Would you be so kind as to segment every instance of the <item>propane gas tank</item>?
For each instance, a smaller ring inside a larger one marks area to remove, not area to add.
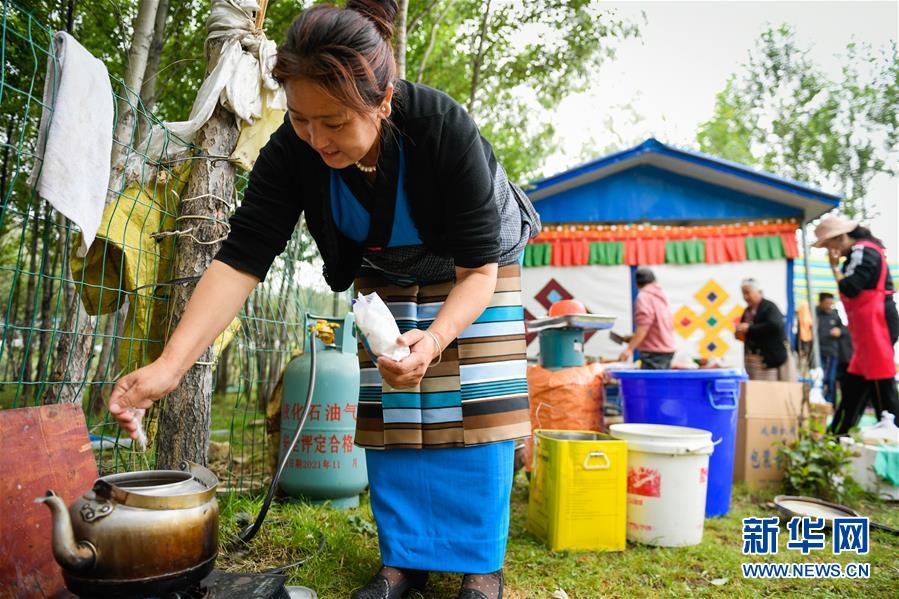
[[[310,337],[316,345],[316,376],[311,408],[300,438],[287,462],[279,484],[283,493],[315,503],[330,501],[333,507],[349,508],[358,506],[360,494],[368,484],[364,450],[353,445],[360,387],[360,376],[353,316],[350,312],[342,319],[306,314],[307,348],[310,340],[309,327],[317,324],[326,332]],[[310,374],[310,354],[308,350],[291,361],[284,374],[281,420],[281,458],[299,425],[306,399]]]

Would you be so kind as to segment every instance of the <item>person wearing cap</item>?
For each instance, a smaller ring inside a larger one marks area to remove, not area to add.
[[[640,351],[641,369],[652,370],[660,370],[669,369],[676,349],[672,314],[666,294],[657,283],[653,271],[642,266],[635,272],[635,281],[639,290],[634,307],[634,320],[636,327],[634,334],[628,338],[627,348],[619,355],[619,361],[628,361],[637,347]]]
[[[785,319],[783,314],[774,302],[764,297],[758,281],[750,278],[743,281],[741,285],[742,293],[747,306],[736,329],[736,338],[744,342],[744,365],[751,380],[787,381],[792,379],[790,370],[788,346],[785,330]]]
[[[870,230],[853,221],[837,216],[831,216],[822,220],[815,230],[816,240],[815,247],[828,249],[832,269],[846,313],[854,350],[846,373],[841,382],[842,395],[829,429],[834,435],[844,435],[858,423],[869,401],[878,417],[884,409],[899,416],[899,399],[896,388],[894,346],[899,336],[899,315],[893,298],[894,288],[882,242],[873,235]]]

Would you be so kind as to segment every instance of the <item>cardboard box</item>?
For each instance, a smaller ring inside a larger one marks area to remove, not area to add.
[[[801,383],[757,381],[749,381],[742,384],[740,401],[738,409],[737,436],[735,452],[734,481],[745,483],[751,490],[781,483],[783,477],[783,467],[777,446],[779,442],[793,440],[797,434],[802,406],[803,391]]]

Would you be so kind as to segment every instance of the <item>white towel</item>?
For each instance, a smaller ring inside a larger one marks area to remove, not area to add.
[[[54,50],[56,61],[49,59],[43,100],[44,106],[39,132],[37,150],[38,158],[29,181],[34,190],[81,229],[83,242],[77,253],[83,257],[94,239],[102,218],[109,182],[114,120],[113,93],[106,67],[67,32],[59,32],[54,37]]]

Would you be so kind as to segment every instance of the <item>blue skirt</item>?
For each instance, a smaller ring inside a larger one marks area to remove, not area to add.
[[[511,485],[513,475],[514,441],[506,441],[484,445],[462,448],[368,450],[366,454],[373,514],[377,523],[382,564],[388,566],[423,570],[485,574],[502,568],[508,535]]]

